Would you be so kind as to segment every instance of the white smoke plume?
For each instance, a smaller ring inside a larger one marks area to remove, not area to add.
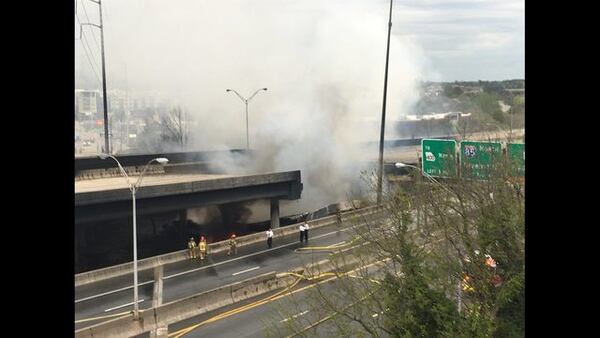
[[[224,89],[231,88],[248,97],[257,89],[267,86],[268,92],[259,92],[249,104],[250,147],[257,152],[255,160],[242,162],[229,158],[216,161],[221,170],[232,173],[258,173],[301,169],[304,186],[302,201],[282,204],[282,214],[295,210],[316,208],[345,199],[352,185],[360,180],[360,171],[377,158],[377,147],[363,148],[360,143],[378,141],[382,104],[389,1],[355,0],[257,0],[253,1],[235,0],[206,1],[190,0],[130,0],[102,2],[107,12],[105,24],[108,85],[122,88],[126,83],[129,91],[147,91],[166,96],[192,114],[196,125],[191,131],[191,150],[208,150],[246,148],[245,106],[239,98]],[[418,85],[427,64],[420,48],[408,37],[392,33],[389,65],[386,130],[392,130],[392,121],[407,113],[418,98]],[[402,25],[402,12],[395,6],[393,17],[394,27]]]

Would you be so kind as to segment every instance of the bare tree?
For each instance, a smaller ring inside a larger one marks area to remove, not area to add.
[[[174,144],[177,144],[181,151],[185,150],[187,144],[189,140],[189,115],[183,111],[179,106],[169,111],[169,113],[161,117],[161,141]]]
[[[354,236],[344,247],[329,248],[333,253],[330,260],[336,268],[333,273],[304,276],[313,286],[304,298],[288,297],[288,303],[277,309],[274,324],[267,327],[267,333],[274,336],[303,337],[315,336],[452,337],[524,336],[524,187],[508,177],[506,169],[500,164],[490,170],[489,180],[450,179],[443,182],[416,177],[412,184],[390,190],[385,199],[385,217],[377,219],[364,217],[351,225]],[[332,278],[331,283],[323,283],[324,278]],[[494,261],[489,263],[487,254]]]

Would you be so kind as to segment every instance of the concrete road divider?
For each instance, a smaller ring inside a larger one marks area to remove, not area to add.
[[[131,315],[107,321],[81,329],[75,331],[75,337],[130,337],[161,328],[174,323],[250,298],[290,285],[294,278],[287,276],[278,278],[276,272],[271,272],[262,275],[200,293],[178,300],[166,303],[154,308],[144,310],[140,310],[140,320],[135,321]]]
[[[103,322],[84,328],[75,331],[75,337],[79,338],[90,337],[129,337],[155,330],[163,329],[168,325],[248,299],[290,286],[301,276],[309,281],[316,277],[336,271],[343,272],[355,267],[361,262],[350,254],[340,265],[336,264],[326,259],[304,267],[299,267],[284,273],[271,272],[197,294],[188,297],[163,304],[157,307],[140,311],[140,318],[137,322],[133,318],[133,314]]]

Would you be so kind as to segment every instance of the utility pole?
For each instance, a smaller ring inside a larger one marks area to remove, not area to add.
[[[105,63],[104,42],[103,28],[102,9],[101,0],[96,1],[92,0],[88,0],[95,3],[99,5],[99,14],[100,26],[92,23],[84,23],[80,25],[87,25],[94,26],[100,29],[101,35],[101,42],[102,74],[103,96],[104,127],[105,149],[105,154],[111,154],[109,146],[109,128],[108,123],[107,102],[106,79]]]
[[[391,19],[392,17],[392,6],[393,0],[390,0],[390,5],[389,18],[388,29],[387,44],[386,57],[385,72],[384,83],[383,102],[382,113],[381,126],[379,148],[379,162],[378,173],[377,196],[377,204],[381,204],[382,202],[383,169],[383,154],[384,140],[385,126],[386,106],[387,86],[388,72],[389,54],[390,42],[390,38],[392,23]]]

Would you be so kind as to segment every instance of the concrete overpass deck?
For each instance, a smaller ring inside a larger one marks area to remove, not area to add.
[[[236,177],[233,175],[204,174],[176,174],[154,175],[147,175],[143,178],[143,187],[172,184],[219,179],[229,177]],[[122,189],[128,189],[128,186],[124,177],[110,177],[106,178],[102,178],[86,180],[81,180],[75,181],[75,193],[93,192],[100,191]],[[129,177],[131,183],[134,183],[139,177],[139,175],[133,175]]]
[[[300,171],[288,171],[244,176],[201,174],[152,175],[145,177],[141,187],[136,193],[136,198],[138,214],[147,214],[202,206],[262,199],[271,199],[273,227],[278,227],[279,199],[290,200],[300,199],[302,190],[301,175]],[[87,180],[79,180],[75,182],[75,217],[76,223],[104,220],[131,216],[131,194],[125,179],[121,177],[112,177]],[[129,181],[137,180],[137,176],[132,176]]]

